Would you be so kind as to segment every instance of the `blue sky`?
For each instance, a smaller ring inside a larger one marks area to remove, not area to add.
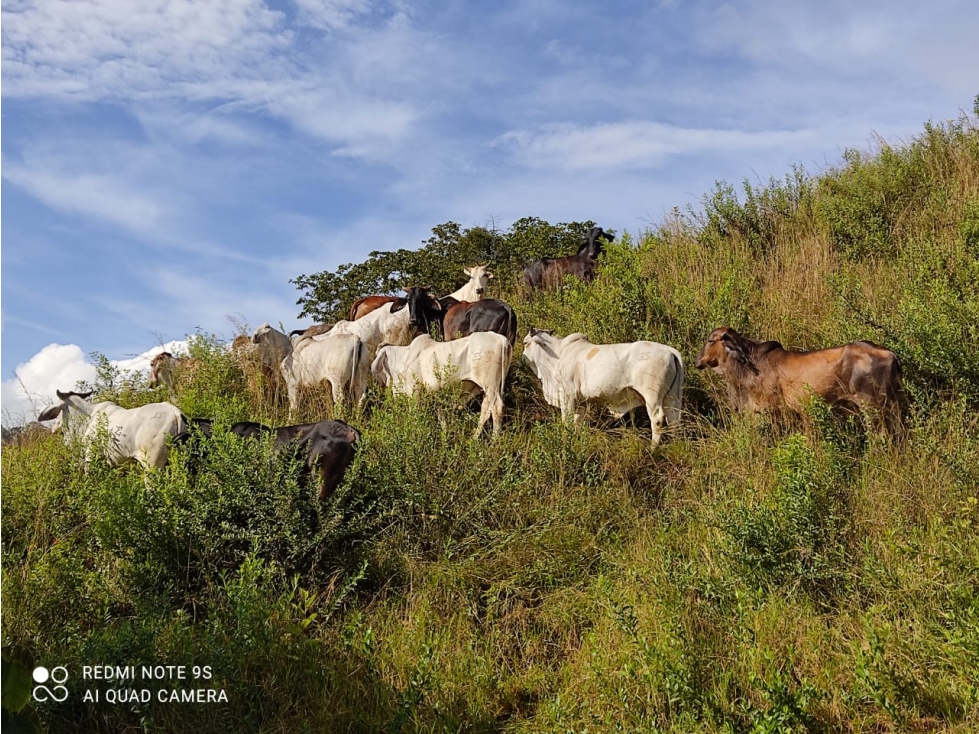
[[[796,162],[815,172],[838,161],[844,147],[869,147],[872,132],[894,141],[916,134],[926,120],[946,120],[971,107],[977,85],[979,4],[972,2],[799,2],[768,0],[725,2],[387,2],[368,0],[234,0],[138,2],[127,0],[4,0],[2,15],[2,361],[4,413],[20,408],[17,377],[34,393],[50,393],[95,350],[122,361],[199,328],[227,336],[235,331],[229,316],[255,327],[265,321],[297,326],[293,277],[361,259],[370,250],[418,246],[435,224],[454,219],[467,227],[537,215],[553,222],[591,219],[608,228],[636,232],[656,222],[672,207],[698,201],[715,181],[780,177]]]

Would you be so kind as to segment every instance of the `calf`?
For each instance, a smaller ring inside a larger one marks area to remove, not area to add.
[[[523,288],[529,290],[552,289],[560,286],[565,275],[573,275],[590,284],[594,279],[597,269],[597,258],[603,251],[602,239],[613,240],[615,236],[605,232],[601,227],[593,227],[575,255],[558,258],[544,258],[531,263],[523,272],[520,283]]]
[[[682,405],[683,363],[678,351],[669,346],[647,341],[629,343],[598,345],[589,342],[583,334],[575,333],[561,339],[554,336],[551,331],[531,329],[524,341],[524,359],[541,381],[545,400],[551,405],[559,408],[564,419],[572,418],[577,422],[583,417],[585,403],[597,403],[605,406],[613,416],[620,418],[636,407],[645,406],[651,422],[651,437],[654,447],[660,442],[663,427],[680,421]]]
[[[736,408],[754,412],[786,410],[800,414],[804,402],[812,395],[817,395],[831,405],[846,405],[877,410],[886,429],[892,433],[899,432],[901,420],[901,367],[897,356],[887,349],[868,341],[853,342],[840,346],[808,352],[786,350],[776,341],[762,342],[743,336],[730,327],[719,327],[710,334],[695,363],[697,369],[709,368],[724,378],[731,401]]]
[[[481,332],[449,342],[437,342],[426,334],[419,336],[408,346],[385,345],[379,348],[370,370],[381,386],[390,386],[395,394],[413,395],[423,389],[434,390],[449,382],[461,382],[466,389],[473,394],[483,393],[480,419],[474,435],[479,436],[488,420],[492,417],[494,435],[498,434],[502,426],[504,381],[512,358],[512,348],[504,336],[494,333]]]

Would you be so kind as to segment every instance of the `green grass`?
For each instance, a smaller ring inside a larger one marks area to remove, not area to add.
[[[656,228],[622,237],[608,248],[598,280],[525,301],[498,271],[499,295],[514,304],[521,325],[583,332],[596,342],[654,339],[680,348],[686,362],[685,421],[652,451],[642,416],[615,423],[593,411],[585,428],[562,425],[517,357],[509,378],[507,426],[498,440],[470,438],[478,416],[460,393],[450,389],[415,400],[394,399],[372,388],[365,413],[344,416],[361,429],[364,445],[341,490],[324,504],[297,477],[297,461],[279,461],[269,445],[244,442],[219,430],[207,457],[186,450],[146,482],[138,471],[82,466],[80,450],[51,437],[3,449],[3,657],[30,666],[159,663],[211,666],[229,705],[134,705],[32,704],[43,729],[56,732],[177,731],[837,732],[976,731],[979,725],[979,139],[974,117],[930,126],[913,142],[846,154],[839,166],[813,177],[801,171],[764,185],[718,186],[695,212],[675,212]],[[716,376],[692,369],[708,331],[723,324],[799,349],[869,338],[896,350],[905,368],[907,438],[895,446],[815,403],[802,418],[780,422],[730,412]],[[281,391],[201,334],[191,346],[200,367],[184,377],[174,401],[189,415],[286,423]],[[94,388],[128,406],[166,398],[105,366]],[[309,394],[301,418],[323,417],[322,399]]]

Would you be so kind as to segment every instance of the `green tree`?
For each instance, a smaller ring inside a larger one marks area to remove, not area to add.
[[[528,217],[515,221],[506,233],[482,227],[465,228],[454,222],[441,223],[432,229],[432,235],[418,250],[372,251],[364,262],[342,264],[334,270],[299,276],[292,281],[302,293],[296,304],[301,306],[300,318],[311,317],[321,322],[346,318],[352,303],[359,298],[375,294],[393,295],[413,285],[429,286],[436,295],[445,295],[455,290],[466,281],[463,268],[489,262],[498,278],[513,279],[529,261],[546,256],[561,256],[575,253],[594,223],[590,221],[552,225],[538,218]]]

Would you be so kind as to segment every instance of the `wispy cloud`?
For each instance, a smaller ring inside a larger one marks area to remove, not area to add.
[[[650,121],[614,122],[584,127],[567,123],[547,126],[533,131],[512,131],[501,136],[499,143],[511,149],[512,159],[526,165],[573,171],[652,168],[661,166],[674,156],[709,151],[748,151],[807,143],[814,137],[809,130],[769,130],[753,132],[738,130],[683,128]]]
[[[164,208],[150,196],[125,186],[117,179],[107,175],[89,174],[70,175],[6,163],[3,169],[3,176],[7,181],[24,189],[52,208],[76,214],[83,214],[125,228],[135,233],[157,228],[164,213]]]

